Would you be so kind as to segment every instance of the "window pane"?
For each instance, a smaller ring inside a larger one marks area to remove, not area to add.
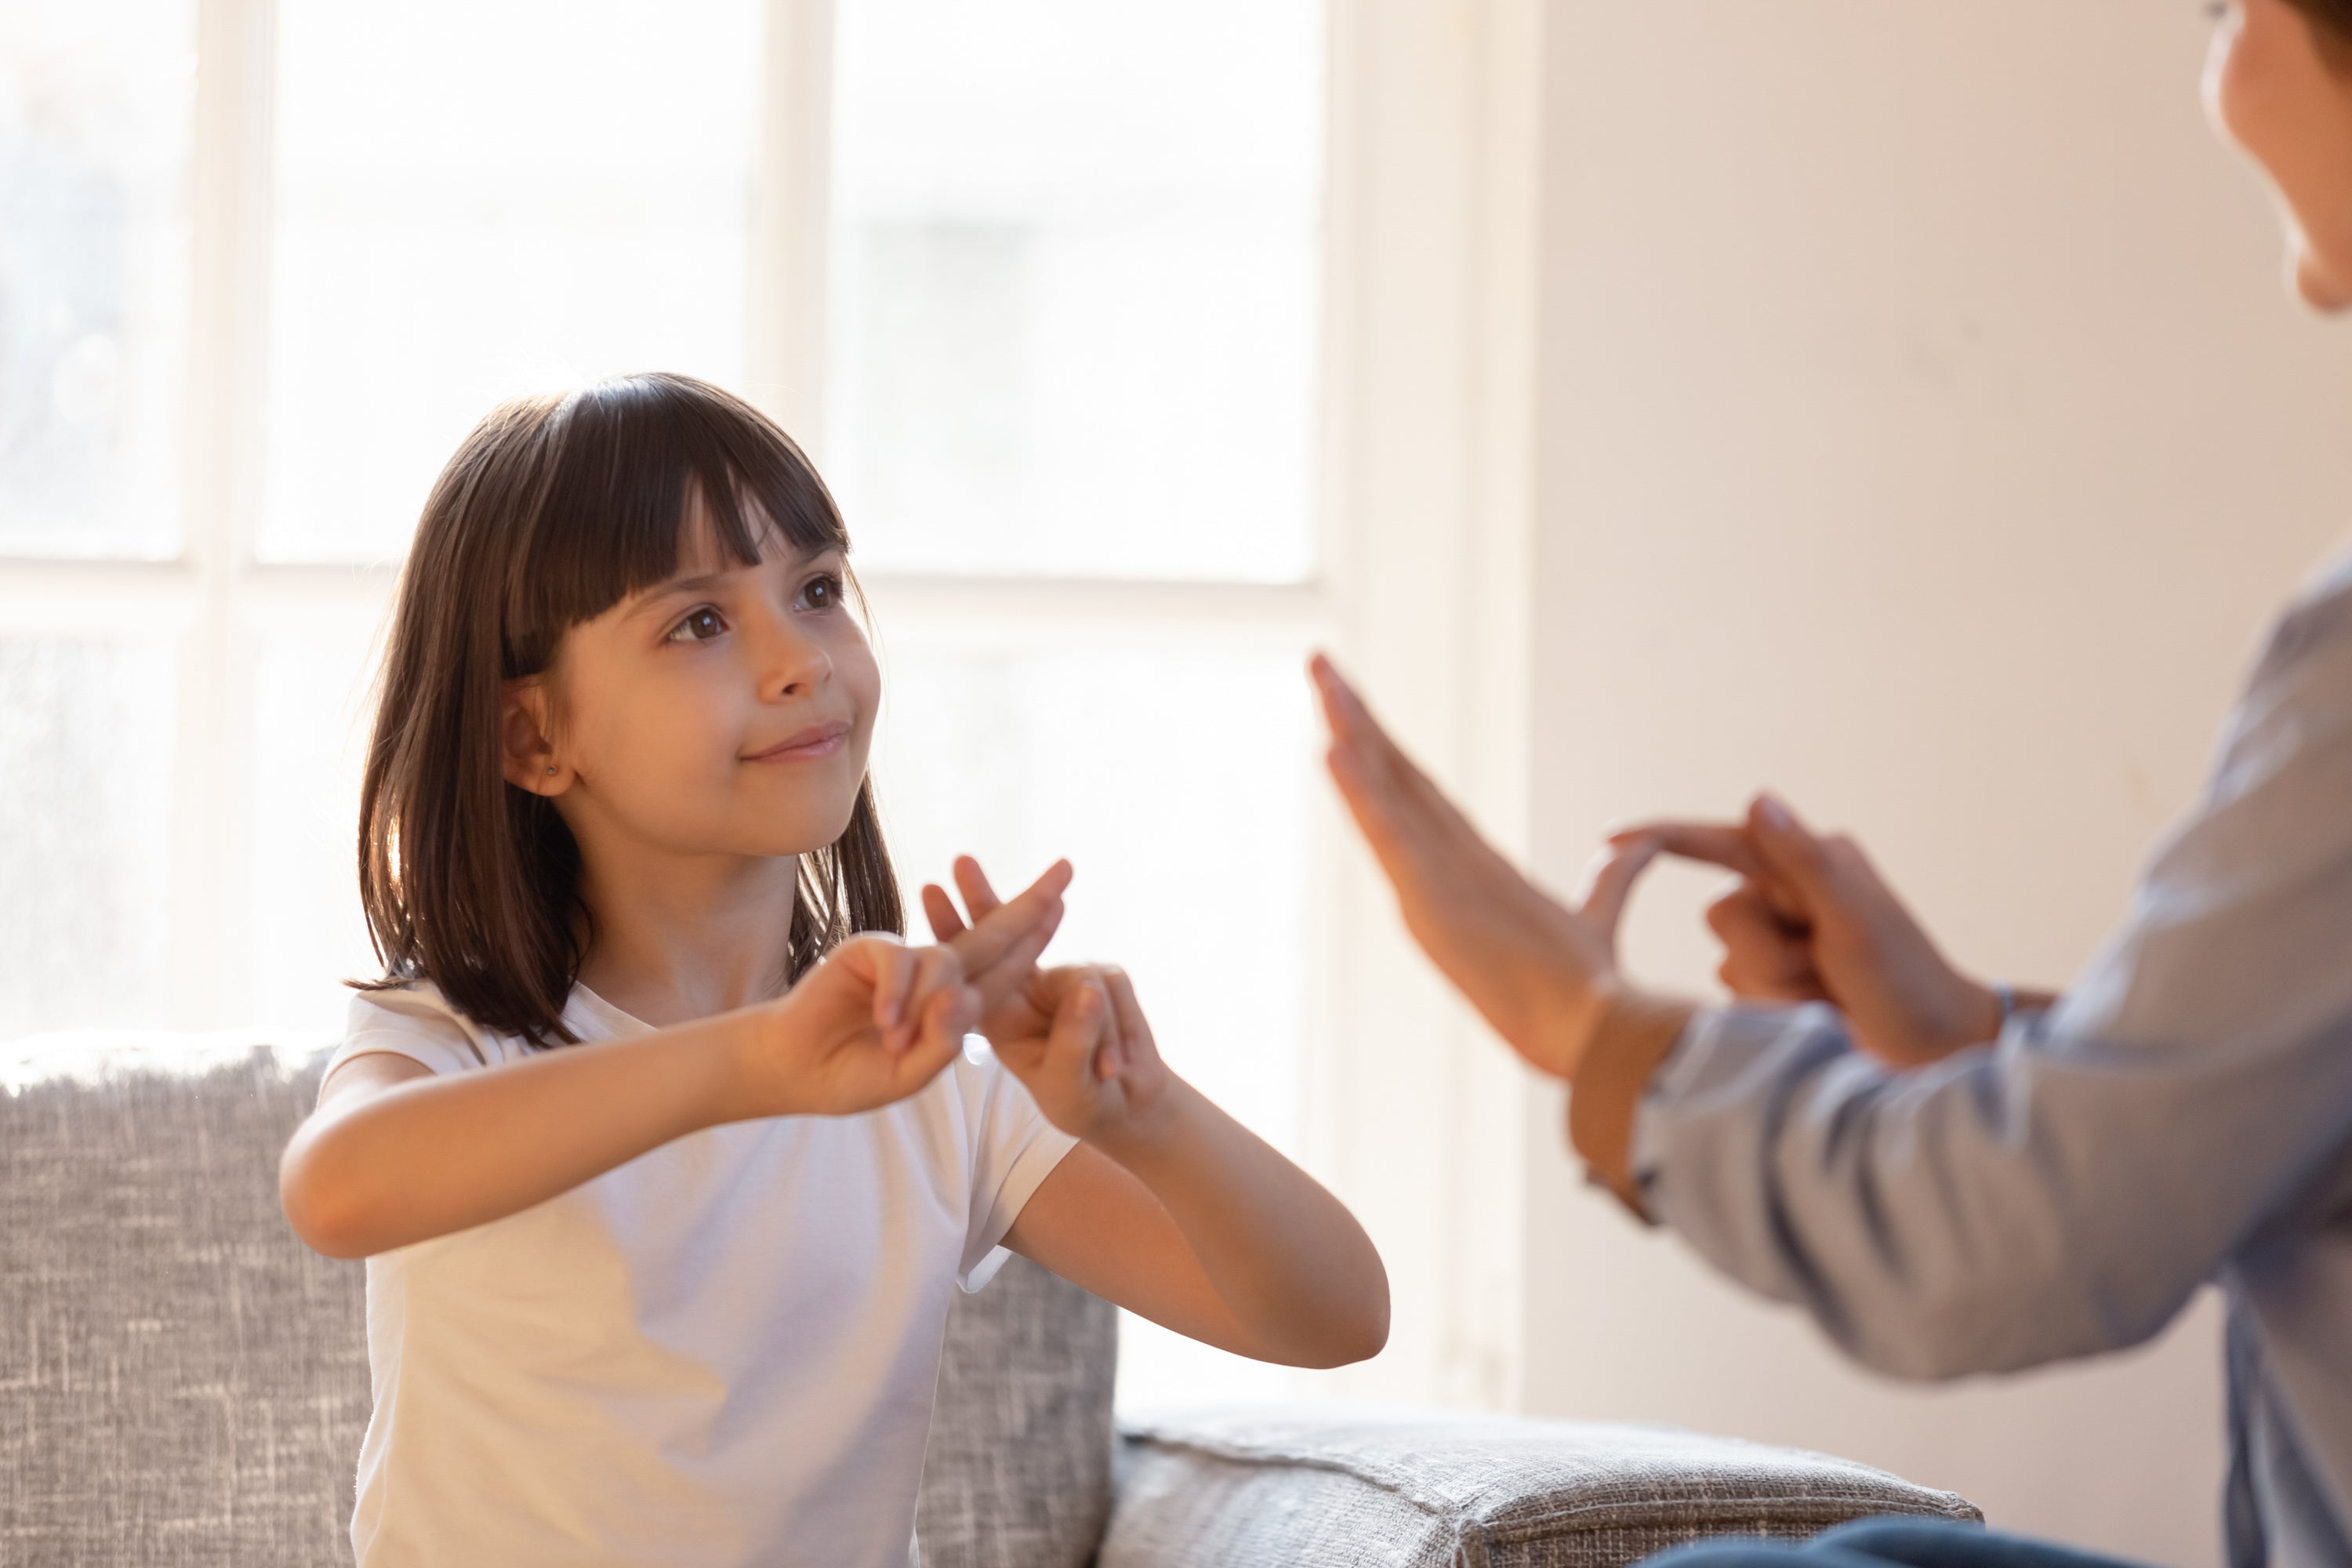
[[[688,372],[739,389],[745,373],[746,265],[761,35],[758,0],[679,0],[655,7],[610,0],[432,0],[388,9],[331,0],[281,0],[267,474],[259,548],[269,558],[367,559],[400,552],[435,475],[469,427],[499,399],[615,374],[658,369]]]
[[[0,8],[0,553],[149,556],[173,553],[180,539],[178,463],[190,286],[187,195],[193,108],[193,5],[186,0],[14,0]]]
[[[256,834],[254,990],[256,1020],[277,1027],[341,1029],[351,994],[340,982],[378,973],[359,906],[355,858],[358,789],[370,711],[366,703],[373,615],[353,615],[339,625],[328,621],[269,633],[260,643],[255,670],[255,812],[263,830]]]
[[[887,710],[874,774],[894,855],[909,889],[946,878],[954,854],[973,852],[1006,892],[1065,854],[1077,868],[1067,919],[1048,962],[1115,961],[1130,971],[1166,1059],[1202,1090],[1279,1148],[1295,1145],[1305,962],[1308,787],[1315,752],[1310,711],[1296,654],[1085,647],[1007,652],[893,641],[889,645]],[[1130,1318],[1123,1327],[1121,1400],[1151,1405],[1274,1397],[1287,1386],[1287,1373],[1198,1345]]]
[[[1293,580],[1313,569],[1310,472],[1321,156],[1322,11],[1318,0],[1199,0],[1184,5],[1071,0],[840,0],[827,462],[868,563],[917,570]]]
[[[170,837],[173,776],[175,658],[168,637],[0,637],[0,1039],[55,1027],[168,1024]]]

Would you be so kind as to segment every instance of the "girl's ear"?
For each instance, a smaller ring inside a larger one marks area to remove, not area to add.
[[[502,773],[509,783],[531,793],[551,797],[562,793],[572,781],[568,771],[555,754],[547,722],[547,695],[543,683],[535,678],[508,681],[502,696],[500,728]]]

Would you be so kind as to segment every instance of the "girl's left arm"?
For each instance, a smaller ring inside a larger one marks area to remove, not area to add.
[[[1361,1226],[1336,1197],[1164,1066],[1125,973],[1081,967],[1037,973],[1028,992],[1041,1032],[992,1031],[1000,1058],[1029,1089],[1050,1121],[1081,1141],[1031,1196],[1006,1237],[1006,1246],[1100,1296],[1188,1336],[1255,1359],[1307,1367],[1332,1367],[1374,1356],[1386,1342],[1390,1297],[1383,1263]]]

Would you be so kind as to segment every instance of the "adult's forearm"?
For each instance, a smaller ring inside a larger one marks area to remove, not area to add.
[[[332,1257],[360,1258],[488,1223],[551,1199],[664,1143],[726,1119],[727,1085],[740,1022],[722,1016],[628,1039],[567,1047],[525,1061],[397,1084],[340,1110],[331,1107],[298,1131],[281,1163],[281,1194],[289,1218],[306,1243]]]
[[[2019,1038],[1904,1074],[1853,1053],[1830,1009],[1790,1010],[1738,1009],[1703,1014],[1641,1118],[1658,1163],[1656,1184],[1644,1194],[1659,1218],[1717,1268],[1767,1296],[1802,1305],[1851,1355],[1882,1372],[1920,1380],[2007,1371],[2132,1346],[2158,1331],[2352,1124],[2352,1062],[2326,1032],[2259,1052],[2128,1043],[2081,1035]]]
[[[1301,1366],[1335,1366],[1370,1357],[1385,1343],[1389,1321],[1389,1283],[1377,1250],[1348,1208],[1308,1175],[1181,1079],[1172,1089],[1179,1099],[1148,1132],[1100,1147],[1147,1185],[1172,1218],[1221,1299],[1258,1342],[1252,1350],[1262,1358]]]

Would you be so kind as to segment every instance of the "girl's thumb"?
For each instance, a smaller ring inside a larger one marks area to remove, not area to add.
[[[1100,1037],[1108,1001],[1098,978],[1090,973],[1083,974],[1057,1005],[1047,1035],[1046,1054],[1068,1060],[1091,1061]]]

